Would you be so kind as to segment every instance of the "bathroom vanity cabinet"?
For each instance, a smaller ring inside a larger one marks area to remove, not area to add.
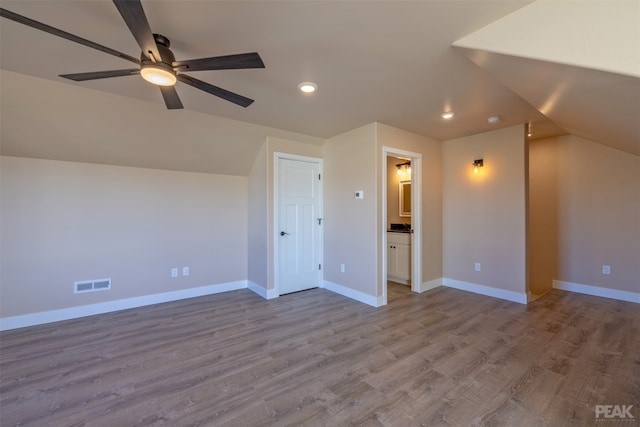
[[[411,234],[407,232],[387,232],[387,258],[388,262],[387,273],[387,279],[399,283],[410,285],[411,277]]]

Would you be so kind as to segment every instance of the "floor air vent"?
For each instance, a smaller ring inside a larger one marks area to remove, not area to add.
[[[78,294],[79,293],[93,292],[97,291],[110,290],[111,288],[111,278],[101,279],[85,281],[74,282],[74,293]]]

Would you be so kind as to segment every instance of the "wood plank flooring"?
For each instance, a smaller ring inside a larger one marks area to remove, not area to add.
[[[376,309],[320,288],[266,301],[247,289],[0,333],[0,425],[53,426],[461,426],[638,426],[640,411],[640,307],[636,304],[553,290],[528,306],[443,287],[419,295],[389,284],[389,305]],[[600,404],[632,404],[634,420],[596,420],[594,407]]]

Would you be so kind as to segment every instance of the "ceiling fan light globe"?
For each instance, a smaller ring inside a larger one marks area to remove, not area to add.
[[[155,85],[162,86],[174,86],[177,80],[175,73],[171,70],[159,67],[156,65],[146,65],[141,68],[140,75],[147,81]]]

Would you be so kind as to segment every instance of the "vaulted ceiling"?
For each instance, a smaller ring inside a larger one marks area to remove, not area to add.
[[[168,37],[178,60],[258,51],[267,68],[193,72],[192,76],[256,100],[245,109],[180,83],[176,87],[186,109],[166,111],[158,90],[135,75],[77,83],[60,78],[58,74],[129,68],[131,63],[3,18],[0,22],[1,144],[2,154],[217,173],[247,174],[260,143],[269,135],[316,144],[339,133],[376,121],[443,141],[506,126],[531,123],[534,137],[572,133],[640,156],[640,2],[630,1],[563,2],[547,1],[235,1],[142,1],[152,30]],[[140,49],[111,1],[105,0],[1,0],[1,7],[136,57]],[[300,94],[296,86],[303,81],[315,81],[320,89],[313,95]],[[449,109],[457,112],[453,120],[443,121],[439,114]],[[501,115],[500,124],[488,124],[488,116]]]

